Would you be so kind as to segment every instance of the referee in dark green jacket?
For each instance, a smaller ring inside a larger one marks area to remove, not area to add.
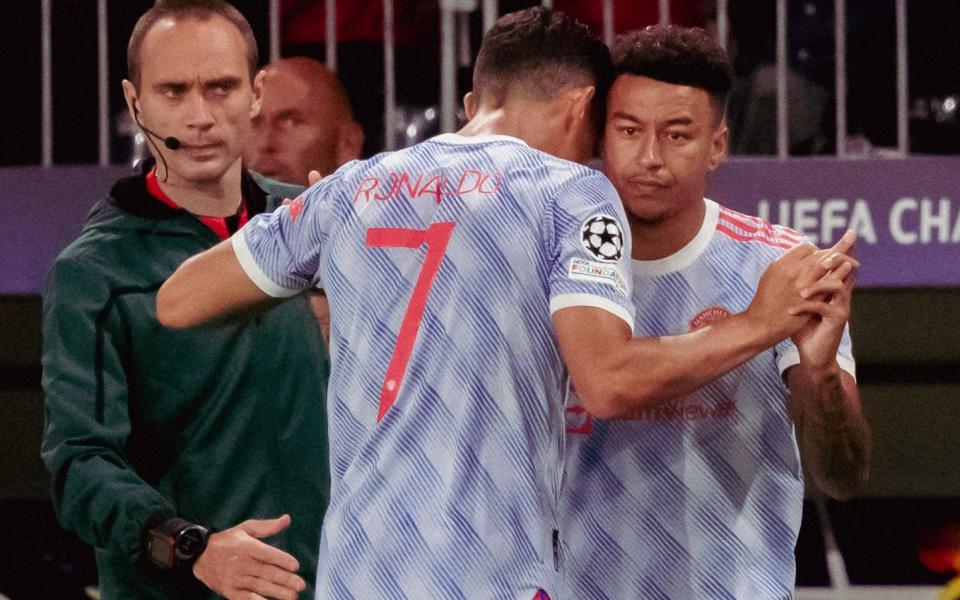
[[[95,547],[103,598],[204,598],[208,597],[279,598],[312,597],[321,524],[329,493],[325,406],[328,364],[319,326],[304,297],[296,297],[237,320],[181,331],[166,330],[155,319],[155,291],[181,262],[226,238],[253,215],[273,208],[294,189],[278,190],[244,172],[239,160],[261,97],[255,45],[249,25],[235,9],[216,0],[164,0],[140,18],[128,46],[129,79],[123,87],[131,114],[151,140],[154,157],[138,174],[115,183],[108,198],[95,204],[79,237],[57,258],[44,295],[43,383],[47,416],[41,455],[53,476],[53,500],[61,524]]]

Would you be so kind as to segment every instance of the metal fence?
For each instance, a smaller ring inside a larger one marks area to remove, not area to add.
[[[457,28],[466,26],[466,21],[457,17],[481,10],[484,30],[490,28],[498,16],[498,0],[438,0],[440,13],[441,74],[440,81],[440,127],[443,132],[455,130],[458,95],[456,86],[457,56],[463,56],[463,44],[469,44],[469,36],[458,36]],[[896,24],[896,84],[897,146],[880,153],[883,157],[903,158],[909,154],[907,31],[907,0],[895,0]],[[847,140],[846,0],[834,0],[836,156],[841,159],[848,158]],[[787,18],[787,0],[776,0],[776,126],[777,156],[781,159],[789,158],[787,81],[788,77]],[[110,165],[110,122],[108,84],[108,0],[97,0],[98,78],[98,140],[100,165]],[[53,165],[53,134],[51,0],[41,0],[42,116],[42,165]],[[394,0],[382,0],[384,15],[383,45],[384,81],[384,138],[387,150],[395,146],[394,133],[397,121],[394,26]],[[329,69],[337,71],[336,0],[324,0],[326,4],[326,62]],[[280,0],[269,0],[269,52],[271,62],[280,57]],[[717,36],[719,44],[726,46],[729,34],[728,0],[717,0]],[[602,0],[604,40],[609,44],[613,37],[613,18],[618,5],[614,0]],[[658,0],[660,23],[670,23],[670,0]],[[541,0],[544,6],[553,5],[552,0]]]

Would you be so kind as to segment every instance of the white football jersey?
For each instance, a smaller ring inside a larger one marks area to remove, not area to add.
[[[318,284],[328,292],[331,312],[331,373],[328,409],[332,491],[322,533],[317,598],[528,599],[547,593],[555,600],[569,597],[560,561],[557,505],[562,469],[566,376],[553,331],[550,313],[568,306],[590,306],[609,311],[632,325],[629,272],[630,243],[621,204],[613,186],[597,171],[544,154],[509,136],[463,137],[449,133],[403,150],[348,164],[279,211],[254,220],[233,239],[237,255],[250,277],[266,292],[281,297]]]
[[[592,420],[573,396],[567,410],[567,473],[563,497],[561,527],[577,599],[695,599],[779,600],[792,597],[795,579],[794,549],[801,519],[804,487],[797,443],[782,374],[800,360],[795,346],[787,340],[688,396],[639,412],[624,420]],[[635,336],[680,335],[747,308],[765,267],[802,239],[798,232],[726,209],[707,199],[704,226],[690,243],[668,258],[633,262]],[[854,366],[849,335],[845,331],[838,358],[840,366],[853,375]]]

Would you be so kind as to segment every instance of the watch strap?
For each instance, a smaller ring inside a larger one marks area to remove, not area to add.
[[[173,517],[148,527],[145,536],[144,542],[146,554],[150,561],[162,569],[169,570],[185,564],[192,564],[204,549],[209,530],[179,517]],[[189,544],[188,553],[184,552],[183,544],[179,544],[181,537],[186,530],[199,535],[199,546],[195,543]]]

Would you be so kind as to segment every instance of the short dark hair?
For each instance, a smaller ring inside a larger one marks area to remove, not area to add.
[[[158,21],[164,18],[206,20],[219,15],[234,25],[244,38],[249,71],[252,82],[256,74],[259,59],[257,45],[251,26],[245,17],[233,6],[222,0],[159,0],[156,4],[141,16],[136,23],[128,43],[127,54],[128,77],[138,89],[140,81],[140,56],[145,36]]]
[[[613,78],[613,68],[608,48],[585,25],[562,13],[543,7],[535,7],[503,15],[483,38],[474,69],[473,82],[474,92],[482,98],[491,97],[500,102],[508,92],[515,90],[537,99],[549,99],[570,85],[594,85],[597,89],[597,103],[602,104]]]
[[[615,37],[612,47],[612,57],[617,74],[627,74],[646,77],[668,83],[699,88],[706,91],[717,114],[719,122],[725,111],[732,80],[731,69],[725,52],[702,28],[687,28],[671,25],[656,25]]]

